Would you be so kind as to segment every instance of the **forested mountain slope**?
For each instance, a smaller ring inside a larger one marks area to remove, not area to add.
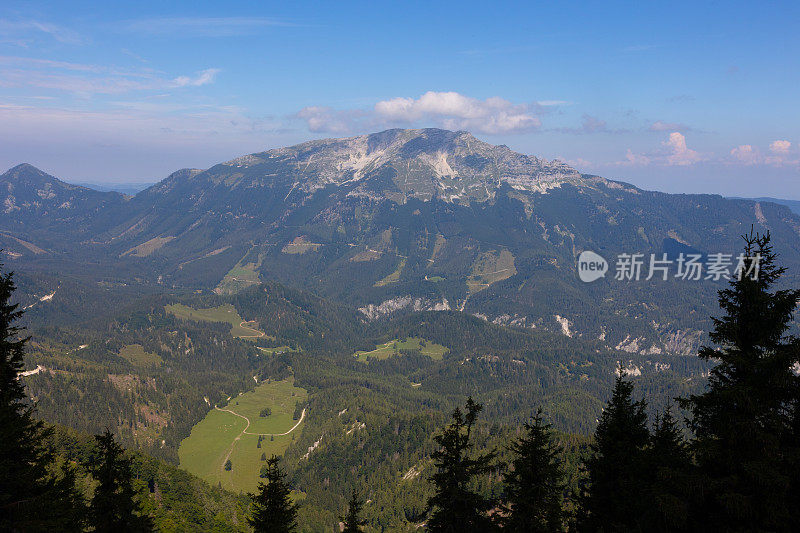
[[[7,258],[24,271],[35,272],[54,285],[57,277],[74,277],[106,289],[133,287],[145,292],[174,288],[215,288],[220,292],[235,292],[259,281],[275,280],[312,291],[362,311],[369,319],[404,310],[461,310],[493,321],[593,338],[632,353],[693,353],[708,326],[709,304],[723,280],[675,280],[675,263],[667,281],[621,281],[613,279],[617,254],[644,253],[643,279],[647,274],[649,255],[666,253],[673,262],[680,253],[737,254],[740,235],[751,228],[769,230],[783,261],[790,267],[800,264],[800,218],[783,205],[706,195],[674,195],[644,191],[627,184],[581,174],[560,162],[549,162],[476,140],[469,133],[440,130],[392,130],[354,138],[322,140],[245,156],[202,170],[181,170],[132,198],[70,186],[25,164],[0,175],[0,198],[4,206],[0,235]],[[576,277],[576,259],[582,250],[596,251],[611,264],[606,277],[588,285]]]
[[[378,505],[369,511],[374,524],[396,525],[413,520],[413,512],[420,511],[429,489],[423,474],[437,428],[444,423],[450,410],[470,394],[485,404],[488,423],[481,431],[494,442],[528,417],[537,405],[545,408],[561,431],[589,435],[605,400],[620,361],[659,410],[674,396],[698,389],[709,366],[692,357],[661,354],[660,358],[608,350],[601,341],[570,338],[559,333],[496,325],[455,311],[414,313],[370,322],[359,312],[296,289],[266,282],[227,296],[212,293],[148,296],[104,317],[60,325],[31,325],[32,338],[27,359],[26,391],[37,403],[38,416],[95,434],[110,427],[126,446],[139,449],[177,464],[177,450],[194,426],[218,405],[234,405],[231,399],[267,381],[288,379],[308,392],[306,415],[283,455],[296,487],[305,494],[302,517],[307,524],[331,523],[351,487],[363,488]],[[355,352],[412,337],[447,348],[440,360],[418,350],[396,350],[386,358],[356,359]]]

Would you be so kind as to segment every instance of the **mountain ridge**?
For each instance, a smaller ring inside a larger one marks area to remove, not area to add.
[[[244,156],[204,169],[182,169],[133,197],[50,186],[74,197],[67,209],[61,197],[43,200],[35,187],[28,191],[29,201],[0,219],[0,244],[16,263],[40,271],[142,287],[230,291],[261,281],[272,280],[313,291],[374,318],[417,310],[456,309],[498,323],[604,339],[612,346],[638,353],[690,353],[701,341],[708,324],[694,317],[714,314],[708,304],[721,283],[701,280],[694,285],[676,280],[625,285],[613,279],[614,256],[623,253],[659,254],[679,250],[738,253],[740,235],[752,228],[773,233],[773,240],[790,268],[800,265],[800,218],[786,207],[771,203],[724,199],[718,195],[675,195],[643,190],[622,182],[580,173],[558,161],[550,162],[479,141],[469,133],[429,130],[392,130],[350,138],[317,140]],[[593,250],[611,261],[609,276],[589,285],[576,278],[576,259],[583,250]],[[0,187],[0,205],[11,196]]]

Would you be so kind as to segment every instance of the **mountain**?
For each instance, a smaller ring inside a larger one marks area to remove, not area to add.
[[[123,195],[112,192],[100,192],[88,188],[66,183],[28,164],[19,164],[0,176],[0,203],[2,207],[3,217],[1,226],[3,247],[7,254],[23,254],[46,255],[50,247],[73,246],[77,238],[97,232],[107,220],[107,216],[121,208],[125,202]],[[30,234],[35,237],[37,244],[28,243],[24,237]],[[69,235],[69,242],[64,242],[59,238],[63,235]]]
[[[800,218],[782,205],[708,195],[672,195],[652,192],[481,142],[468,133],[437,130],[394,130],[354,138],[321,140],[245,156],[205,169],[183,169],[132,197],[69,185],[26,164],[0,175],[0,200],[8,210],[0,219],[3,270],[13,270],[30,341],[23,380],[41,418],[92,434],[110,427],[122,444],[189,469],[202,463],[206,482],[244,491],[258,480],[260,454],[279,453],[303,502],[299,519],[305,531],[335,528],[350,487],[367,488],[371,527],[392,532],[415,529],[430,493],[430,453],[449,413],[469,395],[484,405],[479,430],[484,447],[505,450],[520,424],[541,406],[570,447],[570,490],[577,490],[579,456],[585,452],[617,372],[625,371],[654,410],[704,388],[711,363],[690,356],[705,336],[723,280],[614,280],[616,258],[619,253],[690,254],[738,253],[742,232],[768,229],[794,286],[800,269]],[[238,411],[259,396],[258,409],[284,410],[293,433],[268,440],[231,430]],[[224,529],[225,515],[211,523],[203,516],[227,504],[230,517],[241,514],[223,491],[203,486],[189,494],[185,484],[173,483],[201,508],[185,508],[186,497],[175,501],[204,525],[196,530]],[[587,284],[577,276],[578,256],[589,249],[609,261],[607,276]],[[139,478],[154,503],[172,491],[160,486],[177,471],[160,466],[169,476]]]
[[[790,208],[792,212],[796,214],[800,214],[800,201],[796,200],[783,199],[768,197],[761,197],[757,198],[749,198],[750,200],[758,202],[770,202],[786,206]],[[731,199],[748,199],[748,198],[738,198],[734,197]]]
[[[260,281],[277,280],[360,310],[365,319],[421,310],[459,310],[499,324],[541,329],[605,342],[610,347],[638,354],[690,354],[703,339],[722,280],[617,281],[612,274],[619,253],[665,254],[673,260],[681,253],[736,254],[741,250],[740,235],[750,230],[769,231],[785,265],[795,274],[800,266],[800,217],[777,203],[727,199],[716,195],[674,195],[641,190],[629,184],[580,173],[560,161],[547,161],[482,142],[466,132],[397,129],[352,138],[319,140],[244,156],[203,170],[184,168],[132,198],[67,185],[28,166],[15,167],[0,177],[7,213],[0,222],[8,252],[18,265],[47,275],[70,276],[155,290],[169,287],[233,293]],[[611,273],[593,283],[581,283],[576,274],[577,256],[586,249],[601,254],[610,264]]]

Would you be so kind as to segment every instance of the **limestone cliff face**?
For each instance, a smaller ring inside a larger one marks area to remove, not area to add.
[[[295,188],[308,193],[330,185],[349,187],[349,195],[391,199],[401,204],[409,198],[428,200],[436,198],[449,202],[466,203],[493,198],[498,188],[505,183],[515,189],[541,192],[566,182],[577,183],[583,179],[576,170],[559,161],[549,161],[514,152],[505,146],[496,146],[480,141],[469,133],[434,129],[408,130],[394,129],[378,133],[348,138],[317,140],[290,147],[243,156],[212,169],[223,181],[226,167],[228,177],[235,176],[230,185],[235,186],[239,179],[271,178],[267,171],[261,177],[258,172],[279,165],[285,168],[284,177],[289,178]]]

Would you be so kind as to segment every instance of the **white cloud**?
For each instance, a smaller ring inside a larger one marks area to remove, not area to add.
[[[776,140],[771,143],[769,148],[772,153],[777,154],[788,154],[791,147],[791,142],[786,140]]]
[[[201,86],[209,84],[213,82],[216,76],[220,71],[220,69],[210,68],[197,73],[197,76],[193,77],[185,76],[180,76],[174,79],[173,83],[175,87],[197,86]]]
[[[728,163],[750,166],[757,165],[766,165],[774,167],[796,166],[800,164],[800,160],[792,154],[792,142],[784,140],[776,140],[769,144],[769,154],[762,153],[758,148],[748,144],[735,147],[729,153]]]
[[[740,145],[730,151],[730,154],[734,160],[741,164],[748,165],[754,165],[761,162],[761,156],[757,149],[754,149],[752,145]]]
[[[515,104],[499,97],[493,97],[482,100],[462,95],[456,92],[439,92],[429,91],[418,98],[400,97],[379,101],[370,109],[339,110],[322,106],[308,106],[293,116],[304,121],[311,132],[327,132],[340,134],[396,126],[435,126],[453,130],[466,130],[478,133],[495,134],[524,133],[539,128],[542,122],[535,114],[536,104]]]
[[[688,148],[685,136],[679,132],[671,132],[668,138],[661,143],[663,148],[651,153],[640,154],[628,149],[624,160],[611,164],[618,166],[646,166],[652,164],[666,166],[688,166],[705,160],[707,158],[693,149]]]
[[[764,158],[764,162],[767,164],[778,167],[787,166],[796,166],[800,165],[800,160],[797,155],[797,150],[792,150],[792,143],[787,140],[777,140],[770,143],[769,147],[770,155],[768,155]]]
[[[685,136],[679,132],[671,132],[668,140],[662,143],[673,152],[666,157],[667,164],[671,165],[684,166],[693,164],[700,161],[702,158],[699,153],[687,147]]]
[[[515,104],[498,97],[493,97],[482,100],[462,95],[456,92],[438,92],[430,91],[417,98],[399,97],[378,102],[374,107],[374,112],[378,118],[390,123],[412,123],[422,121],[428,121],[449,129],[462,129],[489,134],[516,133],[534,130],[541,126],[541,121],[533,114],[528,104]]]

